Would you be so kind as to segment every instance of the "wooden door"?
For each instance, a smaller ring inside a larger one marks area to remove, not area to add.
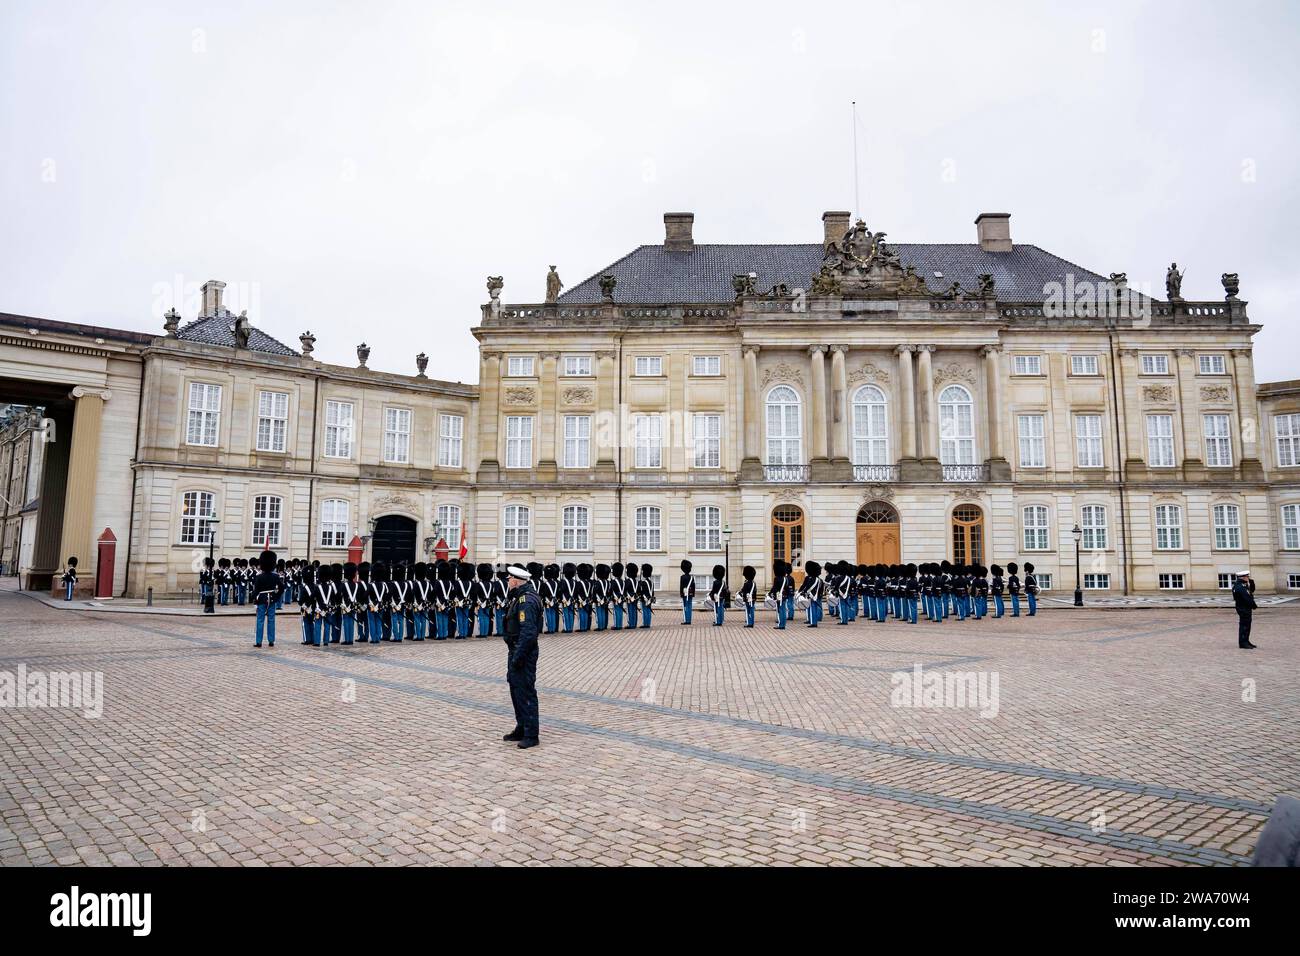
[[[857,563],[862,564],[899,564],[901,559],[900,536],[900,527],[898,523],[887,524],[881,523],[861,523],[857,523]]]

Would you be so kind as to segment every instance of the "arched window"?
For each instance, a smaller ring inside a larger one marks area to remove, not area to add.
[[[349,502],[343,499],[324,499],[321,504],[320,547],[345,547],[347,543],[347,532],[349,524]]]
[[[437,518],[439,525],[439,536],[447,542],[459,543],[459,532],[462,521],[462,510],[458,505],[450,504],[438,506],[437,513]]]
[[[503,525],[503,549],[509,551],[529,551],[531,546],[531,511],[527,506],[519,505],[509,505],[504,508]]]
[[[873,385],[863,385],[853,396],[853,465],[883,465],[890,464],[888,444],[888,425],[886,399],[882,390]]]
[[[943,465],[976,464],[975,438],[973,405],[970,393],[961,385],[950,385],[940,393],[939,403],[940,460]]]
[[[767,435],[767,465],[802,465],[801,430],[801,409],[799,396],[792,387],[781,385],[775,387],[768,393],[766,405]]]
[[[281,545],[281,529],[283,509],[283,498],[271,495],[258,495],[253,498],[253,515],[251,545],[258,547],[275,547]]]
[[[635,509],[635,532],[634,539],[636,551],[661,551],[661,533],[662,521],[660,508],[652,506],[640,506]]]
[[[589,508],[577,504],[563,507],[562,516],[562,530],[561,549],[567,551],[589,551]]]
[[[721,509],[715,506],[702,506],[694,508],[694,551],[722,551],[722,538]]]

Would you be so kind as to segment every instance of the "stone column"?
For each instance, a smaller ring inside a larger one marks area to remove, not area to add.
[[[1238,409],[1238,429],[1241,439],[1241,452],[1242,462],[1257,462],[1259,457],[1259,439],[1262,433],[1263,423],[1255,396],[1251,349],[1238,348],[1231,351]]]
[[[501,352],[486,351],[482,353],[483,360],[481,377],[478,425],[479,429],[479,469],[478,480],[494,479],[499,471],[499,458],[500,378]]]
[[[597,408],[593,424],[596,468],[599,473],[611,477],[615,464],[615,449],[618,443],[621,420],[620,410],[616,406],[616,353],[611,350],[596,352],[597,370]]]
[[[808,349],[811,360],[811,389],[810,403],[811,417],[811,460],[824,461],[827,457],[827,406],[826,401],[825,346],[813,346]]]
[[[744,348],[744,438],[743,459],[749,461],[760,462],[760,432],[762,412],[759,396],[759,388],[757,368],[757,357],[759,349],[756,345]]]
[[[537,409],[540,441],[539,446],[538,477],[549,477],[552,481],[556,477],[558,456],[556,451],[558,406],[557,379],[558,352],[541,352],[540,391]]]
[[[1003,459],[1002,408],[1002,395],[1000,349],[996,346],[986,346],[981,353],[985,360],[987,417],[989,436],[989,449],[988,458],[993,459]]]
[[[916,434],[916,400],[912,358],[915,347],[911,345],[900,345],[895,350],[898,356],[898,373],[899,381],[898,396],[900,439],[898,457],[912,459],[917,457]]]
[[[832,348],[831,437],[831,456],[835,459],[848,459],[848,438],[849,418],[846,405],[847,398],[846,355],[849,348],[845,345],[837,345]]]
[[[932,459],[936,457],[932,423],[934,392],[934,386],[931,356],[935,347],[930,345],[917,345],[919,382],[917,402],[918,457]]]
[[[1178,349],[1176,353],[1177,357],[1177,377],[1183,434],[1183,452],[1182,459],[1185,464],[1201,465],[1203,460],[1202,449],[1202,425],[1199,415],[1199,404],[1196,392],[1196,370],[1194,366],[1194,349]]]
[[[1134,468],[1145,467],[1146,450],[1145,433],[1146,426],[1144,409],[1141,400],[1137,361],[1138,351],[1133,349],[1121,349],[1118,353],[1117,366],[1113,371],[1116,377],[1116,388],[1120,398],[1120,409],[1124,419],[1125,455],[1124,465],[1126,473]]]
[[[103,405],[112,397],[109,390],[78,386],[70,393],[75,403],[64,505],[59,566],[71,555],[79,559],[77,592],[93,593],[95,568],[97,559],[93,523]],[[56,572],[52,590],[57,590],[59,584]]]

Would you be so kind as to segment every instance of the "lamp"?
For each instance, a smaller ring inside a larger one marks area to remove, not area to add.
[[[1074,593],[1074,606],[1079,607],[1083,607],[1083,597],[1081,585],[1080,570],[1080,545],[1082,534],[1082,530],[1077,523],[1072,530],[1071,534],[1074,539],[1076,550],[1076,587]]]
[[[729,589],[729,572],[730,568],[729,555],[729,544],[732,531],[727,522],[722,530],[722,534],[724,541],[725,554],[724,559],[724,578]]]

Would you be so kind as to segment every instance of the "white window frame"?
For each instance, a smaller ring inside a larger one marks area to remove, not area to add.
[[[200,382],[190,382],[188,387],[186,445],[201,447],[217,447],[220,439],[220,423],[222,400],[222,385]]]
[[[962,385],[947,385],[939,394],[939,410],[940,462],[945,465],[972,465],[977,463],[976,434],[974,401],[971,392]]]
[[[327,458],[352,459],[355,416],[355,407],[353,402],[341,400],[327,400],[325,404],[325,440],[323,446],[323,456]]]
[[[1233,464],[1233,454],[1231,434],[1231,417],[1225,413],[1208,413],[1203,416],[1203,437],[1205,445],[1205,467],[1230,468]]]
[[[789,385],[776,385],[768,392],[764,402],[766,430],[765,442],[766,452],[766,464],[771,465],[802,465],[802,403],[798,392]]]
[[[451,504],[438,505],[436,514],[440,525],[440,535],[445,542],[450,531],[454,527],[457,537],[456,543],[458,546],[458,537],[463,518],[463,511],[459,505]]]
[[[1096,376],[1100,375],[1098,356],[1087,354],[1076,354],[1071,356],[1071,374],[1075,376]]]
[[[410,464],[412,447],[412,426],[413,414],[411,409],[395,406],[385,406],[383,410],[384,422],[383,447],[383,459],[386,464]]]
[[[717,469],[721,467],[721,413],[693,413],[693,467],[697,469]]]
[[[663,415],[656,413],[638,413],[633,416],[634,453],[634,469],[663,469]]]
[[[258,416],[254,449],[259,452],[284,453],[287,449],[287,432],[289,401],[289,393],[275,390],[258,390]]]
[[[1176,467],[1173,415],[1168,413],[1150,413],[1146,415],[1147,451],[1147,465],[1151,468],[1171,468]]]
[[[579,504],[569,504],[562,508],[561,542],[560,547],[563,552],[590,552],[590,507]]]
[[[531,507],[520,504],[508,504],[503,509],[502,526],[503,530],[502,547],[504,551],[523,552],[531,551]]]
[[[212,533],[212,524],[202,519],[215,519],[216,515],[215,503],[216,493],[199,489],[192,489],[182,493],[182,507],[179,544],[209,545]]]
[[[1287,575],[1287,585],[1288,589],[1293,590],[1300,589],[1300,574],[1292,573]]]
[[[1177,551],[1183,549],[1183,510],[1181,505],[1165,503],[1155,505],[1155,550],[1164,551]]]
[[[1217,588],[1220,590],[1229,590],[1235,585],[1236,577],[1236,573],[1223,573],[1221,572],[1217,574]]]
[[[723,550],[722,529],[722,509],[715,505],[702,505],[694,507],[693,513],[694,545],[693,550],[699,552],[717,552]]]
[[[1300,505],[1294,504],[1282,505],[1281,512],[1282,546],[1283,550],[1300,550]]]
[[[1273,415],[1273,422],[1278,466],[1287,468],[1300,467],[1300,413]]]
[[[592,377],[592,356],[588,354],[565,354],[562,359],[563,377]]]
[[[534,466],[533,453],[534,416],[506,416],[506,441],[505,468],[510,469],[530,469]]]
[[[717,377],[721,375],[721,355],[709,354],[705,355],[696,355],[692,357],[692,375],[698,377]]]
[[[1042,356],[1038,354],[1012,354],[1012,368],[1014,376],[1042,376]]]
[[[1075,431],[1076,467],[1092,469],[1104,467],[1103,427],[1101,414],[1088,412],[1090,413],[1075,413]]]
[[[590,467],[590,460],[592,417],[588,415],[564,415],[563,420],[563,436],[562,467],[569,469],[585,469]]]
[[[507,359],[507,365],[506,378],[530,378],[535,376],[535,357],[531,355],[509,355]]]
[[[1092,572],[1083,574],[1083,590],[1110,590],[1110,574],[1106,572],[1095,573]]]
[[[1212,506],[1212,518],[1215,550],[1242,550],[1241,508],[1234,503],[1220,503]]]
[[[1081,506],[1080,511],[1080,526],[1082,530],[1081,548],[1088,551],[1107,550],[1109,546],[1108,525],[1108,508],[1103,505],[1090,504]]]
[[[634,357],[634,364],[633,368],[635,377],[661,377],[663,373],[663,357],[659,355],[639,355]]]
[[[347,533],[350,526],[350,503],[347,499],[337,498],[327,498],[322,500],[318,542],[321,548],[345,548],[348,542]]]
[[[268,543],[267,532],[271,531],[269,542],[270,547],[282,546],[282,530],[284,510],[284,500],[282,496],[267,493],[255,495],[252,500],[251,515],[251,546],[260,547]]]
[[[1221,353],[1198,354],[1198,374],[1218,376],[1226,375],[1226,357]]]
[[[1017,431],[1019,451],[1019,468],[1046,469],[1046,445],[1045,441],[1046,417],[1044,413],[1025,413],[1017,415]],[[1036,429],[1030,423],[1037,422]]]
[[[1144,353],[1140,355],[1141,375],[1169,375],[1168,355],[1157,353]]]
[[[1047,506],[1039,504],[1033,504],[1022,507],[1023,551],[1046,551],[1050,549],[1050,514]]]
[[[438,467],[458,469],[463,467],[463,450],[464,416],[449,414],[439,414],[439,450]]]
[[[856,390],[852,399],[852,464],[857,465],[891,465],[889,442],[889,416],[887,398],[883,390],[874,385],[866,384]]]
[[[662,508],[652,505],[642,505],[636,507],[634,511],[634,550],[638,552],[658,552],[662,550]]]
[[[1158,590],[1186,590],[1185,574],[1180,572],[1163,572],[1158,574]]]

